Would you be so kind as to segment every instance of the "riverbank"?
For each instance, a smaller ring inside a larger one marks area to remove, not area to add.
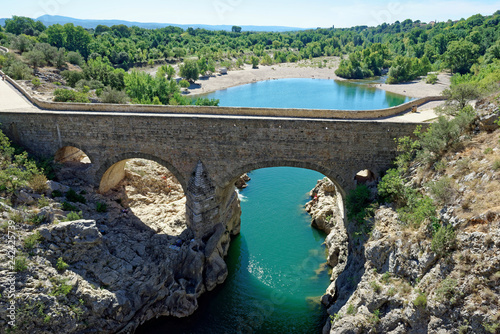
[[[340,63],[340,58],[336,57],[327,57],[312,61],[308,60],[295,63],[285,63],[268,66],[261,65],[254,70],[251,65],[246,65],[238,70],[228,71],[225,75],[218,74],[208,77],[202,77],[194,84],[189,89],[189,95],[194,96],[202,94],[206,94],[232,87],[263,81],[293,78],[307,78],[345,81],[346,79],[337,76],[335,73]],[[438,82],[434,85],[425,83],[425,79],[418,79],[405,83],[389,85],[387,84],[373,84],[372,86],[389,92],[414,98],[419,98],[429,96],[437,96],[450,86],[450,81],[451,75],[442,73],[438,75]]]
[[[324,79],[345,80],[335,75],[335,71],[340,63],[340,58],[336,57],[330,57],[312,61],[308,60],[295,63],[289,63],[277,64],[269,66],[259,65],[258,69],[253,69],[251,65],[245,64],[241,69],[229,71],[225,75],[218,74],[205,78],[201,78],[189,89],[190,95],[194,95],[205,94],[232,87],[261,81],[291,78],[307,78]],[[318,67],[320,63],[322,67]]]

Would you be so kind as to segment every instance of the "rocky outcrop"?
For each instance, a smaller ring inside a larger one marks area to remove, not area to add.
[[[227,275],[227,267],[223,259],[228,250],[231,236],[239,230],[233,221],[227,225],[219,224],[203,239],[196,238],[185,222],[185,207],[178,202],[186,201],[181,187],[167,170],[144,161],[131,161],[128,165],[125,179],[117,189],[105,195],[97,194],[77,178],[64,181],[84,198],[83,203],[70,203],[86,220],[64,221],[69,212],[62,211],[60,202],[51,199],[46,207],[24,213],[3,203],[2,238],[7,240],[8,220],[31,220],[33,225],[15,223],[18,241],[15,245],[19,261],[24,261],[26,266],[13,275],[7,266],[0,267],[0,285],[5,288],[15,279],[16,322],[19,333],[79,333],[97,330],[101,333],[133,333],[136,327],[146,321],[159,316],[185,317],[192,314],[198,307],[198,297],[224,281]],[[0,297],[0,328],[7,328],[9,297],[4,288]],[[4,241],[0,255],[1,262],[7,264],[8,243]],[[65,190],[67,186],[51,181],[48,189]],[[106,209],[96,213],[96,203],[106,204]],[[33,214],[44,218],[34,220]]]
[[[252,179],[245,173],[237,180],[235,184],[236,188],[240,189],[240,190],[245,188],[249,185],[246,183]]]
[[[328,251],[327,261],[328,265],[332,267],[331,282],[326,294],[323,296],[322,301],[327,306],[331,304],[332,300],[333,291],[335,291],[336,281],[338,277],[343,271],[347,262],[348,248],[348,242],[347,233],[344,224],[344,219],[342,197],[333,182],[326,178],[320,180],[310,194],[313,199],[305,205],[306,210],[311,216],[311,225],[319,229],[324,231],[328,234],[325,240],[325,244]]]
[[[337,278],[335,289],[329,289],[331,303],[328,309],[330,318],[324,329],[324,333],[500,333],[500,210],[499,193],[500,189],[498,143],[499,130],[491,127],[463,142],[463,146],[456,152],[450,152],[441,160],[442,168],[431,168],[416,164],[409,169],[409,180],[407,184],[434,198],[440,223],[453,229],[453,233],[445,237],[438,237],[431,222],[427,220],[419,226],[407,226],[401,222],[398,212],[388,204],[379,207],[370,223],[372,230],[367,234],[362,233],[353,222],[346,225],[349,238],[348,260],[344,270]],[[497,110],[496,106],[486,103],[486,109]],[[446,191],[437,192],[436,184]]]

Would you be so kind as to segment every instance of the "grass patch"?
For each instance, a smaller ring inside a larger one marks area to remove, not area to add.
[[[30,251],[34,249],[34,247],[38,245],[41,239],[41,236],[39,232],[37,230],[35,233],[30,235],[24,239],[24,246],[26,249],[26,250]]]

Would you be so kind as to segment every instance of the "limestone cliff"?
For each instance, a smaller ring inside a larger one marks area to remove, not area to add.
[[[24,201],[24,206],[13,207],[10,203],[2,203],[2,237],[7,241],[8,221],[15,221],[17,241],[15,245],[18,262],[24,262],[13,276],[7,265],[0,266],[0,283],[3,289],[0,298],[0,328],[5,329],[8,324],[8,288],[12,287],[15,297],[15,333],[79,333],[93,331],[101,333],[132,333],[140,323],[161,315],[188,316],[196,310],[198,296],[222,282],[227,275],[227,267],[223,260],[229,246],[231,233],[238,230],[237,226],[220,226],[208,240],[195,240],[186,225],[185,212],[185,198],[181,187],[169,171],[160,166],[144,160],[133,160],[128,163],[125,178],[117,189],[107,194],[97,194],[79,178],[85,173],[85,166],[65,165],[59,172],[61,183],[48,181],[47,199],[26,189],[17,196],[17,201]],[[58,197],[68,192],[71,186],[79,196],[79,201],[69,203],[85,220],[66,221],[69,198]],[[7,263],[9,249],[7,242],[2,242],[1,263]],[[50,194],[57,197],[49,200]]]
[[[402,224],[398,212],[389,204],[381,205],[376,211],[371,223],[373,227],[369,235],[361,236],[354,223],[348,224],[349,250],[347,264],[329,291],[329,310],[330,316],[323,333],[500,333],[500,151],[499,142],[500,130],[493,131],[491,119],[484,107],[498,114],[498,105],[482,102],[483,110],[479,110],[480,118],[477,124],[476,132],[470,139],[464,138],[463,146],[446,154],[439,164],[433,168],[415,163],[409,170],[410,180],[407,185],[433,197],[438,206],[439,220],[445,226],[452,226],[454,232],[446,242],[435,237],[431,222],[415,227]],[[431,191],[436,182],[447,185],[444,192]],[[324,226],[320,219],[317,226]]]

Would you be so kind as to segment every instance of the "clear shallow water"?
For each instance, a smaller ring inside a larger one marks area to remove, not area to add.
[[[184,319],[175,319],[165,318],[153,321],[140,328],[136,333],[191,333],[195,334],[210,333],[319,333],[326,320],[326,311],[319,303],[319,299],[329,285],[328,269],[318,270],[326,261],[325,249],[323,245],[325,234],[310,227],[310,216],[304,211],[304,205],[309,199],[308,193],[324,175],[310,170],[287,167],[262,169],[252,172],[249,187],[240,193],[242,212],[241,234],[232,241],[227,259],[229,274],[225,283],[214,291],[202,296],[199,308],[192,317]]]
[[[203,96],[220,100],[219,106],[239,107],[297,108],[318,109],[357,110],[378,109],[395,106],[412,100],[407,97],[391,93],[359,83],[353,82],[318,79],[281,79],[258,82],[230,88],[205,95]]]

